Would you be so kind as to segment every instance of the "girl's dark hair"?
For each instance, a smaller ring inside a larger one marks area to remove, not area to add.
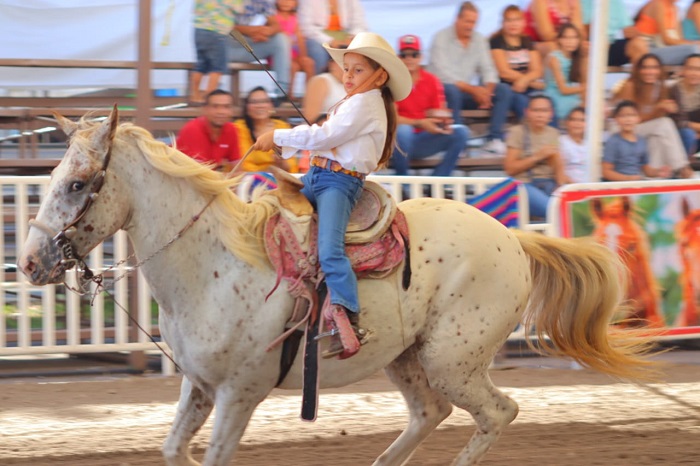
[[[554,105],[553,101],[551,97],[541,92],[537,92],[539,93],[534,93],[529,96],[528,103],[528,108],[530,104],[531,103],[537,100],[543,100],[547,101],[550,105],[551,108],[554,109]]]
[[[618,103],[613,111],[613,117],[617,117],[620,112],[624,109],[627,108],[631,108],[635,110],[636,111],[638,111],[638,107],[636,103],[630,100],[623,100]]]
[[[255,134],[254,129],[254,123],[248,111],[248,105],[252,95],[258,91],[262,91],[269,97],[267,90],[262,86],[257,86],[250,90],[244,100],[243,111],[243,118],[250,133],[253,141],[255,141],[259,135]]]
[[[578,106],[574,108],[567,114],[566,120],[572,119],[571,118],[573,114],[579,112],[584,114],[585,116],[585,108],[582,106]]]
[[[683,62],[683,66],[687,66],[689,61],[692,59],[699,58],[700,58],[700,53],[695,53],[688,55]],[[700,2],[700,0],[695,0],[696,2]]]
[[[583,76],[583,58],[581,50],[581,41],[576,50],[572,52],[571,61],[571,65],[568,78],[569,82],[573,82],[578,83],[582,82]],[[579,38],[579,42],[581,39],[581,33],[576,26],[571,23],[563,23],[560,27],[557,34],[557,39],[561,39],[566,31],[570,29],[576,32]]]
[[[380,159],[378,164],[378,168],[382,168],[388,165],[390,159],[393,153],[395,143],[398,118],[394,97],[389,88],[388,83],[391,78],[387,73],[388,79],[381,88],[381,93],[385,108],[387,119],[387,135]],[[380,68],[380,64],[372,59],[365,56],[373,70]]]

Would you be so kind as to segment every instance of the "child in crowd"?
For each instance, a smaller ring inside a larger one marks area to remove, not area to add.
[[[306,40],[299,26],[296,13],[298,4],[297,0],[277,0],[276,4],[277,14],[275,16],[282,30],[290,39],[292,47],[291,73],[288,94],[292,97],[294,89],[294,82],[296,73],[300,71],[305,73],[307,83],[314,74],[315,63],[313,59],[307,55],[306,46]]]
[[[602,163],[602,175],[604,181],[625,181],[640,180],[644,176],[666,178],[670,176],[671,170],[665,166],[655,168],[650,166],[646,140],[636,133],[636,128],[640,121],[640,115],[636,104],[628,100],[622,100],[615,108],[613,116],[619,128],[619,132],[614,134],[605,142]]]
[[[587,172],[588,156],[584,141],[585,119],[585,110],[581,107],[575,107],[567,116],[565,124],[566,134],[561,135],[559,139],[560,154],[564,164],[564,171],[572,183],[581,183],[589,181]]]
[[[565,118],[574,107],[581,106],[584,99],[585,89],[585,58],[581,50],[581,33],[573,24],[567,23],[560,27],[557,36],[558,48],[550,53],[546,60],[545,81],[545,93],[553,100],[555,112],[554,124],[560,119]]]
[[[344,238],[351,211],[359,199],[366,175],[387,164],[393,152],[397,123],[395,103],[407,97],[411,91],[412,81],[408,69],[385,40],[375,33],[358,33],[346,49],[339,49],[324,45],[333,59],[344,68],[343,83],[348,95],[331,109],[324,125],[301,125],[289,130],[274,130],[260,135],[253,147],[258,150],[281,149],[281,157],[287,158],[304,149],[315,151],[309,172],[301,178],[304,184],[302,192],[318,212],[319,259],[330,294],[331,308],[324,311],[324,316],[339,333],[339,340],[334,340],[322,356],[326,358],[338,355],[342,359],[350,357],[360,350],[360,342],[356,335],[359,309],[357,280],[344,249]]]

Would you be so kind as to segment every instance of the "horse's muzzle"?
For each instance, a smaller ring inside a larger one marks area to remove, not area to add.
[[[23,252],[18,259],[17,265],[19,269],[29,280],[34,285],[42,285],[60,283],[64,281],[65,273],[71,264],[62,263],[62,258],[57,248],[46,248]]]

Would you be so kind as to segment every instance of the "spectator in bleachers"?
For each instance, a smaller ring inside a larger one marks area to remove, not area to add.
[[[181,129],[176,140],[177,149],[200,162],[212,164],[214,169],[221,169],[230,168],[225,165],[240,159],[238,132],[231,121],[233,117],[233,98],[230,92],[218,89],[206,95],[202,111],[202,116],[188,122]]]
[[[336,48],[343,46],[347,47],[357,33],[368,31],[365,13],[360,0],[300,0],[298,13],[300,27],[307,40],[307,49],[308,53],[315,63],[315,74],[321,73],[329,59],[329,55],[322,45],[327,42],[331,47]]]
[[[308,56],[306,48],[306,40],[299,27],[297,15],[297,0],[277,0],[276,5],[277,13],[275,17],[280,26],[281,30],[287,35],[290,41],[292,54],[291,60],[290,79],[288,94],[293,96],[295,76],[297,72],[305,72],[306,84],[315,73],[313,59]]]
[[[563,24],[572,24],[577,27],[579,31],[584,31],[580,5],[578,0],[532,0],[525,12],[526,27],[525,28],[525,34],[531,37],[535,44],[536,49],[540,52],[543,57],[553,50],[557,48],[557,34]]]
[[[421,50],[420,39],[414,35],[404,35],[399,40],[399,56],[410,72],[412,80],[412,90],[408,97],[396,103],[398,115],[398,125],[396,135],[396,145],[390,162],[398,175],[408,175],[409,159],[425,158],[444,151],[441,162],[437,165],[433,173],[434,176],[450,176],[457,163],[460,153],[464,150],[469,134],[468,128],[463,125],[454,125],[450,111],[446,108],[443,87],[438,78],[421,68]]]
[[[342,82],[343,71],[340,65],[327,54],[327,67],[325,72],[315,76],[308,82],[306,91],[303,98],[303,103],[302,107],[304,116],[311,122],[314,122],[319,116],[328,112],[332,106],[336,104],[345,97],[347,93]],[[339,48],[346,48],[346,46],[340,46]]]
[[[678,14],[678,9],[674,0],[649,0],[639,11],[635,20],[635,25],[649,44],[650,52],[658,56],[664,65],[681,65],[688,55],[700,52],[699,44],[684,38]]]
[[[281,29],[275,17],[276,12],[274,0],[242,0],[242,4],[238,7],[234,18],[235,24],[234,28],[246,37],[248,43],[257,57],[261,59],[266,58],[271,60],[271,68],[275,73],[280,86],[284,89],[289,89],[291,64],[291,45],[288,37]],[[245,48],[235,40],[229,40],[228,60],[235,62],[250,62],[254,59]],[[263,21],[264,25],[256,25]]]
[[[502,28],[490,38],[490,44],[492,57],[502,82],[510,85],[513,92],[512,108],[518,120],[522,118],[529,101],[528,94],[535,90],[544,90],[542,59],[540,54],[534,50],[533,42],[530,37],[523,34],[525,24],[523,13],[517,5],[509,5],[503,12],[503,21]]]
[[[682,29],[684,38],[691,41],[700,41],[700,0],[693,0],[686,13],[686,16],[682,22]]]
[[[643,55],[649,52],[648,42],[642,37],[626,7],[623,0],[609,0],[609,7],[607,19],[609,47],[608,54],[608,66],[620,66],[630,63],[634,63]],[[594,0],[581,0],[583,23],[588,30],[587,34],[590,38],[590,29],[594,15],[593,8]]]
[[[582,105],[586,89],[585,81],[586,75],[586,60],[581,48],[581,33],[573,24],[568,23],[561,26],[557,36],[557,49],[551,52],[546,58],[545,77],[545,93],[553,100],[555,112],[555,122],[566,117],[573,108]]]
[[[659,58],[653,54],[647,54],[642,57],[633,66],[630,77],[614,95],[614,101],[628,100],[636,102],[642,123],[637,126],[637,133],[647,139],[651,166],[656,167],[667,165],[674,169],[674,176],[685,178],[693,178],[693,172],[688,164],[687,155],[677,127],[669,116],[678,112],[678,105],[669,96],[668,90],[662,78],[663,66]]]
[[[663,166],[656,168],[651,166],[645,138],[638,134],[637,130],[640,118],[636,104],[628,100],[622,100],[616,107],[613,113],[619,131],[609,137],[604,146],[604,155],[602,161],[602,173],[603,181],[626,181],[641,180],[643,176],[667,178],[672,173],[668,166]]]
[[[276,129],[288,129],[292,127],[288,123],[278,118],[272,118],[275,112],[272,98],[261,85],[252,89],[244,99],[243,118],[239,119],[234,122],[238,132],[240,144],[240,153],[245,154],[261,134]],[[277,156],[273,151],[256,151],[249,154],[242,164],[242,170],[250,172],[265,172],[269,166],[274,165],[291,172],[297,172],[297,158],[283,159]]]
[[[692,54],[685,59],[682,74],[682,78],[671,87],[670,92],[670,96],[676,103],[678,111],[673,117],[681,132],[681,138],[688,154],[693,154],[699,149],[698,142],[700,135],[700,54]]]
[[[443,82],[448,107],[453,111],[453,119],[457,124],[462,122],[460,113],[464,109],[483,109],[491,111],[489,132],[484,150],[500,154],[505,153],[505,145],[503,141],[503,131],[512,102],[513,94],[510,86],[499,82],[499,78],[491,57],[489,44],[485,37],[474,30],[478,19],[478,10],[472,2],[467,1],[460,5],[455,23],[440,31],[434,36],[430,52],[430,62],[427,69]],[[472,84],[476,78],[480,78],[480,84]]]
[[[559,152],[559,131],[549,125],[553,115],[553,105],[550,98],[542,94],[534,94],[531,98],[522,124],[512,127],[509,131],[507,141],[507,150],[504,162],[504,170],[508,175],[522,181],[527,191],[530,215],[542,218],[546,217],[547,204],[553,191],[559,186],[569,181],[564,171],[564,167]]]
[[[581,183],[590,181],[588,178],[588,152],[584,143],[585,129],[585,111],[583,107],[576,107],[569,112],[564,124],[566,133],[559,136],[560,155],[564,164],[564,171],[566,175],[572,183]]]
[[[196,63],[190,79],[190,100],[192,104],[200,105],[204,103],[204,96],[219,88],[220,77],[227,72],[227,44],[230,39],[228,35],[234,25],[233,18],[235,5],[239,4],[238,0],[221,0],[213,1],[195,0],[193,17],[194,27],[194,41],[196,53]],[[204,77],[207,77],[207,83],[206,90],[202,93],[201,84]]]

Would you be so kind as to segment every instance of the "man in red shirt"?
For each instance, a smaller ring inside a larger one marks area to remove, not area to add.
[[[230,93],[221,89],[213,91],[207,95],[203,108],[203,115],[185,124],[179,133],[176,141],[177,149],[201,162],[213,164],[217,168],[222,168],[225,162],[231,162],[241,159],[237,131],[231,120],[233,116],[233,99]]]
[[[395,148],[391,161],[397,175],[408,175],[409,159],[422,159],[444,151],[442,159],[433,172],[433,176],[449,176],[456,165],[460,154],[465,147],[470,132],[466,126],[453,124],[451,112],[446,106],[443,85],[437,77],[422,69],[420,39],[414,35],[404,35],[399,40],[399,56],[410,72],[413,82],[413,89],[407,98],[397,103],[398,120],[397,135],[397,143],[399,150]]]

